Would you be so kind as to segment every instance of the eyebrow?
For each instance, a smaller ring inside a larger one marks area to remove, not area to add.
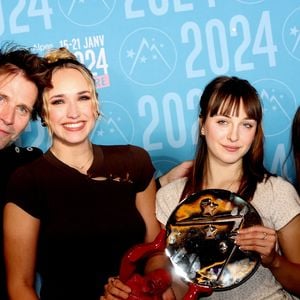
[[[49,100],[50,100],[57,97],[62,97],[68,94],[69,93],[63,93],[61,94],[57,94],[50,97]],[[80,95],[88,93],[91,94],[92,92],[88,90],[84,90],[86,91],[81,91],[77,93],[76,94],[76,95]]]
[[[233,117],[237,117],[233,115],[221,114],[217,114],[213,116],[221,117],[221,116],[229,118]],[[248,117],[246,117],[241,120],[258,121],[256,119]]]

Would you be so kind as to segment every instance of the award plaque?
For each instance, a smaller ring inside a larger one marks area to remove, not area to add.
[[[255,225],[261,224],[261,219],[259,215],[252,205],[244,200],[238,195],[226,190],[218,189],[208,189],[191,195],[180,202],[170,216],[166,225],[166,253],[169,257],[176,273],[180,277],[187,283],[206,287],[210,288],[214,291],[220,291],[234,288],[247,280],[256,270],[260,262],[260,257],[256,252],[240,250],[234,242],[239,229]]]

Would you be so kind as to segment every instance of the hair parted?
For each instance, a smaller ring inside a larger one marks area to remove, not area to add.
[[[204,124],[208,116],[213,116],[217,114],[231,115],[230,114],[238,115],[241,103],[243,103],[247,116],[252,119],[256,120],[257,126],[255,138],[251,147],[247,153],[243,158],[243,166],[241,182],[238,192],[245,200],[251,200],[256,189],[257,183],[262,181],[272,175],[264,168],[264,137],[262,125],[262,106],[257,91],[248,81],[237,77],[219,76],[207,84],[201,96],[199,106],[200,111],[199,113],[200,121],[199,125],[197,150],[195,156],[195,161],[192,172],[188,180],[183,196],[195,192],[202,189],[206,167],[208,151],[207,144],[205,138],[201,133],[201,124]]]

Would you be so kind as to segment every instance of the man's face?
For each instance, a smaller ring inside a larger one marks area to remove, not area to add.
[[[0,149],[4,148],[17,139],[27,125],[31,117],[31,113],[38,94],[38,90],[35,84],[27,79],[21,71],[16,74],[1,74],[0,77]]]

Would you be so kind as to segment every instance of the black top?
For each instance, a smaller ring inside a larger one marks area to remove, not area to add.
[[[23,147],[19,147],[14,144],[10,145],[10,146],[0,150],[0,200],[3,205],[4,201],[3,200],[8,180],[10,176],[14,170],[23,165],[34,160],[39,157],[43,154],[42,150],[34,147],[29,147],[25,148]]]
[[[12,145],[1,150],[0,151],[0,220],[1,224],[0,237],[0,299],[3,300],[9,299],[8,298],[5,291],[6,290],[5,275],[4,263],[3,258],[3,244],[2,217],[5,193],[8,181],[10,176],[14,170],[23,165],[34,160],[43,154],[43,153],[40,149],[31,147],[25,148],[19,147],[13,144]]]
[[[61,162],[49,151],[42,157],[26,167],[20,169],[15,173],[9,185],[8,201],[12,201],[41,222],[38,258],[38,269],[42,277],[41,299],[71,299],[98,300],[103,291],[103,287],[107,280],[108,276],[118,275],[121,257],[128,248],[135,244],[143,242],[145,233],[145,226],[142,218],[135,206],[135,194],[144,190],[148,185],[155,172],[150,157],[146,151],[139,147],[129,145],[127,146],[93,146],[94,152],[94,161],[86,176]]]

